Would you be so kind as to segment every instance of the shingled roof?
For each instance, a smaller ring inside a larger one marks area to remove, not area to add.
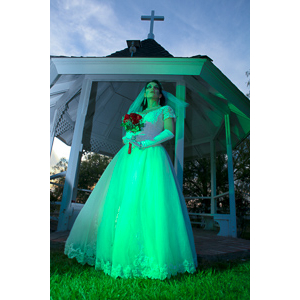
[[[141,42],[141,47],[137,47],[136,51],[133,55],[133,57],[175,57],[171,54],[153,39],[147,39],[142,41]],[[106,57],[131,57],[131,53],[129,51],[128,47],[126,48],[109,55]]]
[[[164,48],[153,39],[146,39],[140,42],[141,46],[136,48],[136,51],[133,55],[133,57],[145,57],[149,58],[153,57],[175,57],[171,54]],[[131,54],[128,47],[124,49],[111,54],[104,57],[131,57]],[[212,62],[212,59],[206,55],[196,55],[189,58],[203,58],[208,59]],[[50,58],[65,58],[68,56],[60,56],[50,55]],[[83,56],[69,56],[72,58],[79,58],[79,57],[83,58]]]

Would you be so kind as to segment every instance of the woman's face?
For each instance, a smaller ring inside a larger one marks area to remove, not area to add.
[[[158,99],[162,97],[162,94],[160,94],[159,88],[158,84],[154,82],[149,82],[151,83],[148,83],[145,89],[144,98],[145,96],[148,100],[150,98],[158,100]]]

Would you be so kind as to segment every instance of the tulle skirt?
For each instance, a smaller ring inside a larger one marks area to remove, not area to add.
[[[150,147],[143,150],[132,148],[132,152],[128,155],[128,145],[125,145],[116,155],[108,166],[76,219],[65,245],[65,253],[70,259],[75,257],[80,264],[89,264],[113,277],[131,278],[136,277],[159,279],[169,278],[173,275],[186,272],[193,273],[197,266],[197,258],[192,230],[184,198],[180,190],[171,160],[163,146]]]

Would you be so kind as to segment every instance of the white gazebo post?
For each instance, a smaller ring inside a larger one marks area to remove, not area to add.
[[[210,154],[211,174],[211,214],[216,214],[217,212],[216,202],[215,198],[216,194],[216,168],[215,145],[215,141],[216,140],[212,139],[210,141]],[[205,222],[205,230],[213,230],[214,228],[214,219],[210,218],[205,218],[204,216]]]
[[[182,190],[183,182],[183,177],[184,155],[184,129],[185,111],[185,107],[178,107],[177,112],[177,116],[175,134],[175,158],[174,167],[180,187],[181,187]],[[186,95],[186,89],[185,82],[177,82],[176,87],[176,97],[181,100],[185,101]]]
[[[89,101],[91,90],[92,81],[85,78],[83,82],[77,111],[77,116],[74,131],[67,172],[66,175],[64,187],[59,216],[59,219],[57,231],[64,231],[69,229],[68,227],[69,219],[72,214],[71,202],[74,196],[76,197],[77,181],[82,150],[82,140],[83,132]]]
[[[224,119],[225,123],[226,141],[227,150],[228,164],[228,173],[229,191],[230,213],[229,232],[232,237],[237,237],[236,216],[235,194],[234,184],[233,167],[232,147],[231,140],[230,125],[230,121],[229,114],[225,114]]]
[[[217,202],[215,198],[216,194],[216,157],[215,144],[215,140],[211,140],[210,143],[210,154],[211,172],[211,214],[216,214],[217,212]]]
[[[57,108],[54,113],[53,122],[53,123],[51,127],[50,136],[50,156],[51,156],[53,145],[55,134],[56,125],[55,122],[56,124],[57,112]]]

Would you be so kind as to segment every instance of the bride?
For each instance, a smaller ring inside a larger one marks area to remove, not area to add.
[[[154,79],[146,85],[129,109],[128,113],[139,113],[144,124],[140,132],[133,133],[127,133],[123,138],[124,145],[108,166],[76,219],[65,245],[65,254],[70,258],[76,258],[79,263],[91,265],[114,278],[118,277],[127,278],[138,277],[158,279],[162,280],[183,272],[195,273],[197,265],[197,258],[192,230],[186,206],[171,160],[161,143],[174,137],[174,132],[176,117],[172,106],[180,105],[180,101],[172,95],[162,90],[161,84]],[[129,155],[129,147],[132,147]]]

